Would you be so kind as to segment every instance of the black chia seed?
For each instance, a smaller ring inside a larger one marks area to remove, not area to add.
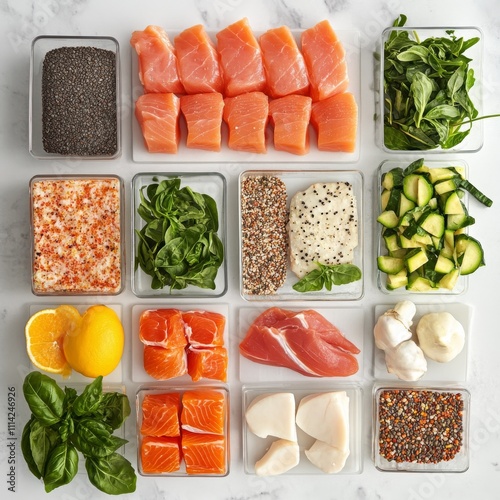
[[[92,156],[110,156],[116,153],[118,148],[117,133],[116,78],[116,57],[112,51],[91,47],[63,47],[48,52],[43,62],[42,81],[42,137],[44,150],[49,153],[55,153],[63,155]]]

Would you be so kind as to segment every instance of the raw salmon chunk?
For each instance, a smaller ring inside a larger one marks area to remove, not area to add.
[[[311,122],[316,130],[318,139],[318,149],[323,151],[346,152],[354,152],[356,144],[358,113],[358,109],[354,96],[347,92],[334,95],[328,99],[314,103],[312,109]]]
[[[161,347],[144,345],[144,370],[152,377],[159,380],[165,380],[181,376],[187,373],[187,358],[185,348],[181,347],[170,349],[166,349]]]
[[[215,434],[220,435],[224,434],[224,427],[226,407],[225,402],[225,395],[220,391],[208,389],[203,390],[190,390],[183,393],[182,400],[181,423],[183,432],[186,431],[198,433]]]
[[[298,95],[290,95],[284,97],[272,100],[269,104],[269,112],[274,128],[274,146],[276,150],[285,151],[299,155],[305,155],[309,150],[309,124],[311,113],[311,105],[312,101],[310,97]]]
[[[225,87],[225,97],[233,97],[247,92],[260,91],[265,91],[266,83],[266,79],[263,65],[261,49],[253,33],[249,24],[248,19],[244,18],[227,27],[216,34],[218,42],[217,49],[220,56],[220,61],[223,72]]]
[[[144,94],[137,99],[135,107],[135,115],[141,128],[145,144],[149,152],[177,153],[180,138],[179,125],[180,99],[174,94],[170,93],[162,94]]]
[[[228,126],[229,132],[228,147],[234,150],[258,153],[266,153],[265,131],[268,120],[268,110],[269,112],[268,98],[263,92],[250,92],[239,96],[226,98],[223,117]]]
[[[220,346],[224,345],[224,332],[226,320],[225,316],[216,312],[206,311],[190,311],[181,313],[184,323],[185,334],[190,345],[196,347],[202,346],[207,347]]]
[[[139,335],[141,342],[147,345],[158,346],[166,348],[184,347],[188,344],[184,332],[184,324],[181,312],[176,309],[157,309],[155,310],[147,310],[142,313],[140,317],[139,330]]]
[[[187,351],[187,356],[188,372],[194,382],[204,378],[212,379],[227,382],[228,353],[225,347],[217,346],[216,347],[194,348],[190,347]]]
[[[187,95],[182,96],[180,102],[181,110],[185,118],[187,127],[187,133],[186,146],[190,148],[201,149],[212,151],[220,151],[221,147],[221,135],[222,115],[224,104],[223,95],[217,92],[210,93]]]
[[[304,31],[301,36],[301,47],[307,68],[311,86],[310,95],[314,101],[323,100],[337,93],[346,92],[349,82],[344,47],[337,37],[328,20],[325,20]]]
[[[180,425],[179,420],[181,403],[179,393],[165,393],[163,394],[149,394],[145,395],[142,405],[142,416],[141,435],[174,437],[180,435]]]
[[[220,68],[218,54],[214,45],[210,39],[202,25],[195,25],[185,30],[175,37],[174,42],[179,64],[179,70],[181,81],[187,93],[192,94],[211,92],[223,92],[224,88],[223,76]]]
[[[137,52],[139,63],[139,77],[146,93],[183,93],[184,89],[179,78],[177,63],[177,59],[174,48],[168,37],[167,33],[161,27],[149,25],[142,31],[133,31],[130,42]]]
[[[288,27],[283,26],[269,30],[262,35],[259,40],[262,52],[269,96],[275,98],[292,94],[308,95],[309,81],[304,58],[299,49],[292,33]]]
[[[182,436],[182,450],[187,474],[224,474],[226,471],[226,440],[224,436],[220,435],[193,433],[188,431],[183,431]]]
[[[142,439],[140,452],[141,456],[141,465],[143,473],[153,474],[168,473],[180,470],[181,456],[180,437],[161,437],[147,436]]]

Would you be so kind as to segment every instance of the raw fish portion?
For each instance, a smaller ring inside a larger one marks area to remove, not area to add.
[[[198,381],[202,378],[206,378],[226,382],[227,380],[228,354],[226,348],[221,346],[203,347],[198,348],[188,347],[187,354],[188,372],[194,382]]]
[[[146,394],[142,403],[142,415],[141,434],[152,436],[167,436],[172,437],[180,435],[180,426],[179,421],[181,401],[179,393],[165,393],[163,394]]]
[[[311,463],[324,472],[330,474],[339,472],[344,468],[346,461],[349,456],[350,452],[349,450],[340,450],[339,448],[333,447],[317,439],[310,449],[305,450],[305,454]]]
[[[176,309],[157,309],[155,310],[147,310],[142,313],[140,317],[139,328],[139,335],[141,342],[147,345],[157,346],[167,348],[183,347],[187,345],[187,341],[184,332],[184,325],[181,312]]]
[[[258,153],[266,153],[265,131],[268,120],[269,107],[268,102],[268,98],[263,92],[250,92],[239,96],[226,98],[223,117],[229,128],[229,134],[228,147],[234,150]]]
[[[182,347],[167,349],[161,347],[144,345],[144,370],[152,377],[159,380],[165,380],[181,376],[187,373],[187,356],[184,348]]]
[[[186,146],[189,148],[217,151],[221,151],[221,135],[222,115],[224,104],[223,95],[217,92],[210,93],[186,95],[180,97],[180,104],[181,110],[186,120],[187,130]]]
[[[178,146],[180,138],[179,123],[180,100],[174,93],[153,94],[151,93],[140,96],[137,100],[135,106],[135,115],[141,128],[145,144],[149,152],[174,153],[178,152]]]
[[[267,31],[260,37],[259,41],[262,51],[268,91],[270,97],[276,98],[285,96],[291,94],[307,95],[309,90],[309,81],[304,58],[298,47],[294,37],[289,28],[285,26],[281,26]]]
[[[274,127],[274,146],[276,150],[285,151],[299,155],[305,155],[309,150],[309,124],[312,106],[311,108],[312,101],[310,97],[299,95],[290,95],[277,99],[271,100],[269,104],[269,114]]]
[[[346,91],[349,83],[344,47],[337,37],[328,20],[324,20],[312,27],[302,32],[301,39],[301,48],[307,68],[310,84],[310,95],[314,101],[323,100],[335,94]]]
[[[358,117],[358,108],[353,94],[346,92],[337,94],[329,98],[322,101],[315,102],[312,107],[311,122],[316,130],[318,139],[318,149],[323,151],[342,152],[354,152],[356,144],[357,127]]]
[[[255,473],[260,476],[267,476],[278,475],[286,472],[299,464],[300,458],[300,452],[299,445],[294,441],[289,441],[284,439],[280,439],[273,442],[269,449],[261,459],[256,462],[255,467]]]
[[[137,52],[139,64],[139,77],[146,93],[184,93],[184,89],[181,83],[178,72],[178,65],[174,47],[170,41],[167,34],[163,28],[151,25],[146,27],[144,31],[133,31],[130,42]]]
[[[244,18],[227,27],[216,34],[218,42],[217,49],[219,53],[221,66],[223,71],[225,86],[225,97],[231,97],[252,91],[265,91],[266,83],[261,50],[249,24],[248,19]]]
[[[143,473],[156,474],[174,472],[180,469],[181,456],[180,451],[180,437],[157,437],[147,436],[142,439],[141,446],[141,465]]]
[[[225,436],[221,435],[194,433],[187,431],[183,431],[182,436],[182,451],[187,474],[224,474],[226,471],[226,440]]]
[[[210,39],[202,25],[198,24],[191,27],[185,30],[175,37],[174,42],[175,47],[179,64],[179,72],[182,84],[188,94],[194,94],[210,92],[224,92],[224,86],[223,77],[220,67],[218,54],[213,43]]]
[[[190,345],[194,347],[202,347],[224,346],[224,338],[223,338],[226,320],[225,316],[216,312],[206,311],[189,311],[182,313],[182,318],[184,322],[185,333]]]
[[[239,346],[241,355],[255,362],[276,366],[283,366],[308,376],[320,377],[349,376],[359,371],[357,359],[352,355],[359,353],[359,349],[347,339],[343,335],[339,330],[318,313],[314,311],[305,311],[297,312],[287,311],[277,308],[270,308],[262,313],[250,327]]]
[[[183,432],[186,431],[198,433],[224,435],[224,428],[226,409],[225,395],[221,392],[216,390],[206,389],[204,390],[191,390],[187,391],[183,394],[182,401],[181,424]]]

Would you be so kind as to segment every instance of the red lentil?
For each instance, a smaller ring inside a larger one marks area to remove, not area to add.
[[[275,293],[285,282],[287,270],[287,251],[288,247],[287,230],[288,215],[286,186],[280,179],[274,176],[250,176],[243,180],[241,187],[242,263],[242,270],[243,290],[245,294],[258,295],[269,295]]]
[[[389,461],[422,463],[426,464],[452,460],[461,451],[463,435],[463,418],[464,402],[460,393],[431,390],[390,389],[381,391],[378,398],[378,410],[379,432],[378,440],[379,454]]]

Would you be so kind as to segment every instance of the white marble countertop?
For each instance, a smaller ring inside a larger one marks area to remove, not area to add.
[[[474,308],[467,386],[472,396],[470,439],[471,459],[469,471],[461,474],[393,474],[376,471],[371,458],[371,393],[373,374],[371,331],[375,304],[390,302],[377,288],[374,277],[373,222],[373,187],[376,168],[387,156],[374,141],[373,51],[381,32],[401,13],[406,13],[412,26],[479,26],[484,34],[484,110],[488,113],[500,112],[500,12],[496,0],[469,2],[422,0],[418,2],[367,0],[213,0],[155,1],[85,0],[2,0],[0,4],[2,43],[0,49],[0,161],[2,176],[0,183],[0,338],[0,497],[10,498],[8,473],[14,459],[15,499],[44,498],[43,486],[27,470],[18,444],[11,452],[12,436],[8,436],[7,393],[13,388],[16,394],[15,437],[19,438],[27,417],[22,394],[22,381],[28,369],[23,330],[31,304],[52,303],[30,293],[29,215],[28,182],[35,174],[80,173],[115,173],[121,175],[128,187],[134,173],[151,170],[151,165],[133,164],[131,152],[130,108],[124,107],[123,154],[120,160],[77,164],[32,159],[28,151],[28,92],[30,47],[32,39],[39,34],[111,35],[117,38],[121,46],[124,103],[130,103],[130,48],[128,42],[132,31],[155,23],[176,31],[200,22],[215,32],[244,16],[248,17],[253,28],[259,31],[283,24],[295,28],[306,28],[325,18],[329,19],[336,29],[357,30],[361,36],[361,152],[359,162],[342,167],[361,170],[365,178],[365,294],[362,300],[352,304],[363,308],[365,315],[365,365],[362,428],[363,472],[358,475],[257,477],[245,474],[243,469],[241,435],[241,383],[238,379],[237,344],[231,343],[232,361],[230,368],[231,410],[231,463],[229,476],[222,478],[138,478],[137,491],[129,497],[145,499],[296,499],[313,498],[373,500],[469,499],[479,494],[484,499],[500,498],[500,393],[498,389],[500,338],[495,317],[498,306],[497,285],[500,281],[500,235],[498,223],[500,216],[498,146],[500,119],[484,122],[484,146],[478,153],[444,157],[464,159],[469,165],[469,180],[485,190],[496,201],[491,209],[474,206],[476,221],[473,234],[484,243],[487,265],[471,278],[468,291],[462,296],[432,299],[470,304]],[[222,301],[230,304],[230,333],[237,327],[237,308],[247,305],[239,296],[237,250],[237,218],[229,216],[229,291]],[[105,497],[92,487],[83,473],[70,484],[54,491],[46,498],[80,500]],[[247,165],[229,164],[211,164],[210,169],[222,172],[228,180],[229,214],[234,214],[237,206],[237,176]],[[125,330],[130,335],[130,308],[139,301],[132,293],[129,280],[123,294],[103,302],[123,304]],[[131,441],[126,450],[128,458],[136,465],[135,431],[133,415],[127,425],[127,436]],[[138,385],[131,383],[129,364],[124,371],[127,393],[133,398]],[[153,165],[153,170],[175,170],[179,165]],[[96,301],[71,298],[72,303]],[[416,302],[430,302],[424,297],[417,297]],[[128,349],[125,365],[132,360]]]

